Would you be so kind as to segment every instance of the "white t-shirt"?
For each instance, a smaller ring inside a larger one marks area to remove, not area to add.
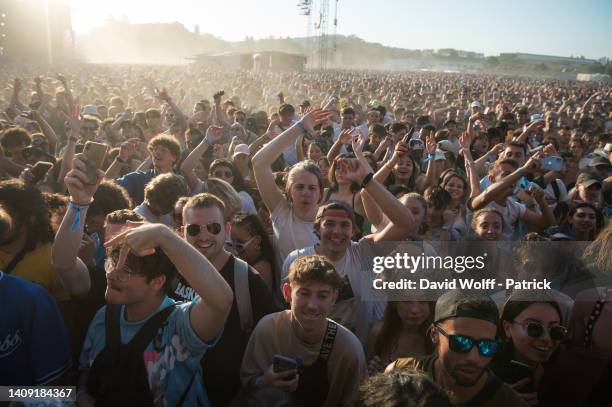
[[[358,242],[351,242],[344,256],[335,262],[330,260],[339,276],[347,278],[354,297],[349,298],[339,298],[330,317],[353,331],[363,344],[366,345],[370,327],[375,321],[382,318],[384,311],[385,303],[380,301],[367,301],[366,291],[374,278],[372,268],[369,264],[375,253],[375,245],[370,239],[362,239]],[[281,281],[284,283],[287,277],[289,267],[293,261],[302,256],[317,254],[314,245],[300,249],[295,250],[288,255],[282,267]],[[341,297],[343,292],[341,288]]]
[[[274,231],[273,240],[276,255],[277,269],[281,269],[287,255],[295,250],[314,245],[319,242],[319,238],[314,234],[314,222],[309,222],[303,221],[296,217],[292,205],[285,200],[282,200],[271,213],[271,217]]]
[[[134,208],[134,212],[138,214],[144,218],[147,222],[154,223],[160,223],[172,228],[175,226],[174,220],[171,214],[157,215],[153,214],[148,207],[144,202]]]

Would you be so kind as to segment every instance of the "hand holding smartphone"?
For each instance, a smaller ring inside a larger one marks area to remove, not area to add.
[[[87,169],[88,185],[95,185],[98,179],[97,174],[97,170],[102,168],[106,154],[109,147],[105,144],[88,141],[85,145],[83,151],[86,157],[87,161]]]

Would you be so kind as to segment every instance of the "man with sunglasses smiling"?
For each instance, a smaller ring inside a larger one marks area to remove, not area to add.
[[[212,406],[227,406],[240,388],[240,368],[242,357],[250,336],[251,331],[261,318],[277,310],[274,304],[272,295],[263,279],[249,265],[226,250],[225,245],[228,234],[224,203],[216,196],[206,193],[201,193],[189,198],[183,209],[183,225],[181,231],[185,239],[211,262],[214,267],[230,286],[235,296],[224,330],[223,336],[212,351],[207,352],[202,361],[204,383]],[[175,297],[190,300],[196,293],[184,279],[179,278],[179,282],[175,292]]]
[[[470,291],[452,290],[440,296],[436,303],[433,323],[430,329],[431,338],[438,351],[428,357],[400,358],[387,367],[387,371],[402,368],[411,368],[422,371],[433,379],[435,383],[448,392],[454,405],[502,407],[507,406],[527,406],[522,398],[492,373],[488,367],[499,347],[497,339],[498,309],[494,301],[484,294]]]

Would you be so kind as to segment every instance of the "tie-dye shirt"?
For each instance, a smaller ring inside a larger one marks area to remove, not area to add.
[[[175,303],[175,310],[171,313],[153,341],[148,345],[143,355],[147,373],[149,386],[156,406],[175,406],[188,386],[190,386],[182,405],[195,406],[209,406],[208,399],[201,377],[200,361],[205,352],[217,342],[221,333],[213,340],[208,343],[202,341],[193,330],[189,317],[191,309],[199,299],[189,302],[178,302],[166,297],[158,308],[158,312]],[[80,358],[80,370],[88,370],[98,354],[105,346],[105,319],[106,305],[96,313],[89,327]],[[125,318],[125,307],[121,305],[120,320],[121,343],[127,344],[144,324],[148,319],[136,322],[128,322]]]

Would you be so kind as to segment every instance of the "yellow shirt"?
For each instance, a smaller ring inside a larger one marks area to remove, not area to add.
[[[53,270],[52,263],[52,243],[46,243],[44,244],[38,244],[34,251],[28,252],[12,271],[11,274],[32,282],[37,283],[47,289],[52,296],[58,301],[70,300],[70,296],[63,286],[57,273]],[[15,255],[0,250],[0,270],[5,268]]]

